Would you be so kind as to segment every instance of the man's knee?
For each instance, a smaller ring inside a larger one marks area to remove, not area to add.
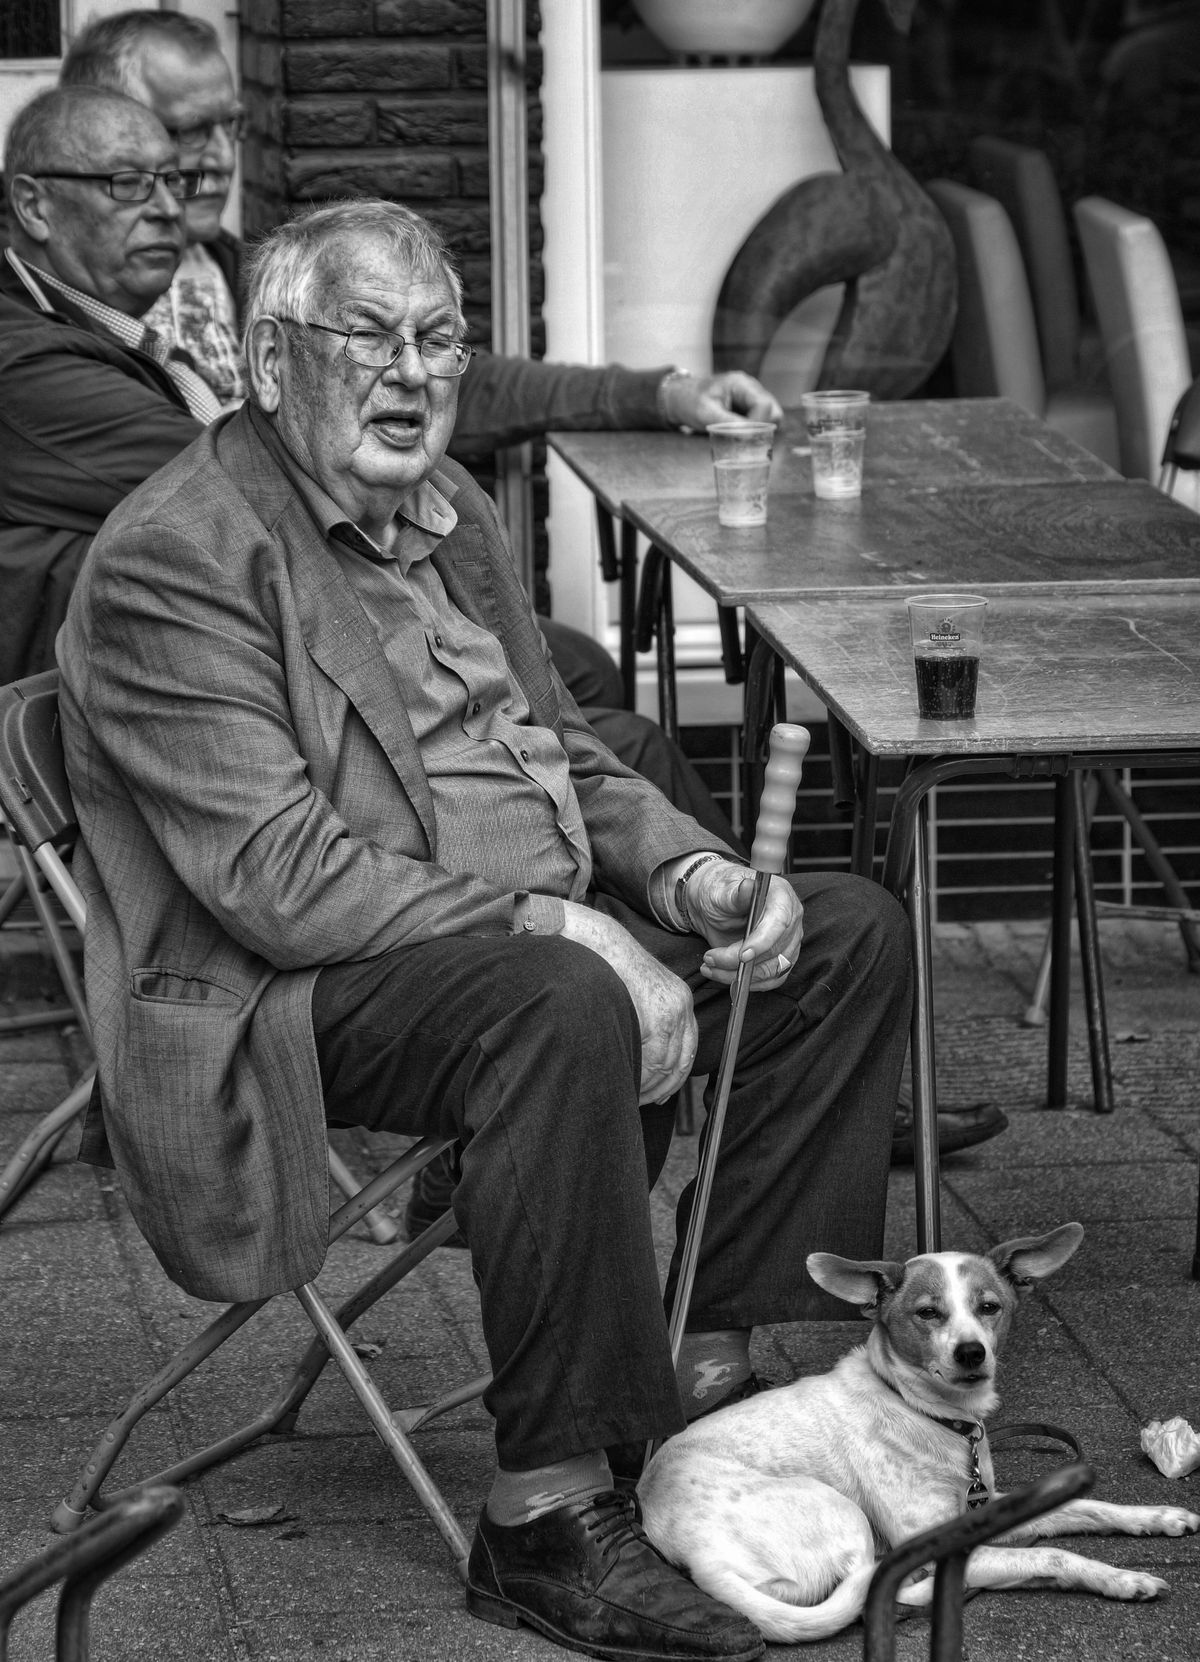
[[[882,979],[907,989],[911,975],[911,931],[905,910],[890,893],[875,882],[850,874],[829,874],[817,879],[799,879],[795,881],[805,908],[806,926],[811,918],[815,932],[830,942],[841,956],[848,958],[863,979]]]

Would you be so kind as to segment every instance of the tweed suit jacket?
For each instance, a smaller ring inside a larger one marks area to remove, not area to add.
[[[84,963],[98,1058],[104,1132],[136,1220],[170,1276],[188,1291],[211,1300],[262,1297],[312,1278],[325,1257],[328,1213],[326,1134],[310,1004],[318,969],[442,936],[492,936],[513,931],[517,897],[484,880],[439,867],[433,802],[400,686],[348,581],[246,408],[218,422],[112,512],[81,571],[60,642],[63,739],[83,837],[75,865],[88,908]],[[450,596],[467,616],[497,634],[536,723],[554,729],[564,746],[593,850],[594,885],[646,913],[649,877],[659,862],[713,845],[714,838],[613,757],[590,730],[553,670],[492,504],[457,464],[447,462],[432,480],[453,503],[460,521],[433,557]]]

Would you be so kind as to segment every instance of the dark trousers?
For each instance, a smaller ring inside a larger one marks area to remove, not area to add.
[[[683,1425],[653,1249],[646,1190],[664,1161],[672,1130],[670,1108],[637,1108],[641,1042],[634,1008],[619,978],[590,950],[555,937],[448,938],[321,971],[313,996],[314,1024],[330,1121],[391,1131],[455,1135],[464,1146],[454,1208],[471,1250],[493,1380],[484,1402],[495,1417],[498,1459],[505,1470],[525,1469],[610,1444],[669,1435]],[[881,1251],[891,1134],[910,1011],[908,926],[900,907],[875,884],[832,875],[791,879],[806,908],[804,947],[785,987],[750,998],[688,1322],[694,1332],[845,1314],[805,1276],[805,1255],[815,1249],[874,1259]],[[698,937],[673,935],[603,896],[599,902],[693,987],[700,1034],[696,1073],[716,1075],[730,996],[697,973],[705,945]],[[678,1228],[682,1241],[690,1195],[684,1194]]]

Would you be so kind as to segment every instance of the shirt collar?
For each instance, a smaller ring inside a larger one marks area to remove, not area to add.
[[[62,295],[71,305],[125,345],[135,349],[141,348],[145,330],[141,321],[119,311],[66,283],[51,273],[28,265],[9,248],[5,251],[7,259],[38,304],[45,310],[54,309],[43,291],[43,284]]]
[[[252,425],[297,492],[323,536],[336,541],[378,564],[396,564],[404,572],[416,560],[428,556],[457,525],[457,514],[448,499],[428,478],[407,495],[396,514],[400,534],[393,548],[387,552],[347,517],[344,509],[301,466],[284,445],[274,424],[258,407],[249,402],[246,406]]]

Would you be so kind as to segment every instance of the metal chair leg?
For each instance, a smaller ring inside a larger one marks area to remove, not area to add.
[[[55,1148],[72,1122],[85,1112],[90,1099],[95,1070],[91,1068],[63,1101],[42,1119],[21,1145],[0,1174],[0,1217],[3,1217],[51,1158]]]
[[[456,1221],[449,1212],[376,1272],[333,1316],[313,1284],[296,1292],[317,1332],[281,1392],[251,1421],[147,1481],[176,1484],[243,1451],[268,1431],[287,1432],[294,1427],[299,1408],[332,1355],[364,1405],[372,1423],[410,1482],[455,1556],[458,1572],[464,1575],[467,1546],[453,1518],[407,1441],[405,1427],[431,1418],[453,1404],[447,1399],[419,1413],[391,1414],[346,1337],[346,1329],[454,1231]],[[227,1341],[269,1300],[264,1299],[228,1307],[140,1389],[103,1433],[69,1494],[53,1511],[52,1526],[58,1533],[69,1534],[81,1527],[89,1508],[103,1510],[123,1503],[134,1490],[102,1493],[102,1486],[133,1431],[145,1413]],[[330,1239],[336,1239],[451,1144],[447,1138],[424,1138],[340,1207],[330,1220]],[[487,1387],[486,1377],[453,1394],[455,1401],[467,1401]]]

